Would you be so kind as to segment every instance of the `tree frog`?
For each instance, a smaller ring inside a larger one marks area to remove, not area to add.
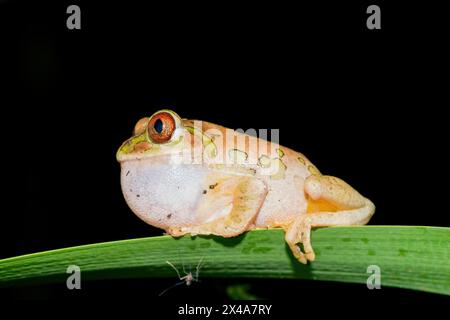
[[[376,210],[374,204],[341,179],[323,174],[302,154],[273,142],[204,121],[182,119],[172,110],[164,109],[141,119],[136,123],[132,137],[125,141],[117,152],[117,159],[121,166],[121,185],[124,197],[131,210],[146,223],[164,229],[166,233],[175,237],[186,235],[214,235],[226,237],[233,237],[256,228],[284,228],[285,239],[296,259],[304,264],[315,259],[310,236],[312,227],[360,225],[367,223]]]

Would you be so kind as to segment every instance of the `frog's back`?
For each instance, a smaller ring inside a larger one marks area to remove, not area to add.
[[[243,173],[253,175],[257,179],[264,181],[267,186],[268,192],[257,216],[253,227],[257,228],[276,227],[284,226],[290,222],[297,216],[306,212],[307,204],[304,192],[304,180],[312,174],[320,174],[316,167],[302,154],[293,150],[254,136],[207,122],[201,121],[201,129],[207,136],[212,138],[218,151],[217,155],[223,156],[222,160],[226,160],[226,168],[239,174]],[[186,120],[185,124],[194,125],[195,121],[191,120]]]

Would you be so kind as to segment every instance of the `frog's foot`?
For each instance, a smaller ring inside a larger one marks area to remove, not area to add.
[[[372,202],[361,195],[349,185],[340,179],[330,176],[322,176],[312,175],[306,179],[304,189],[306,198],[308,202],[308,208],[307,213],[296,218],[286,229],[286,241],[290,247],[295,257],[301,262],[314,261],[315,255],[310,240],[311,227],[362,225],[368,222],[375,211],[375,207]],[[304,252],[299,248],[298,243],[302,243],[304,248]]]
[[[286,229],[285,240],[289,246],[293,254],[301,263],[305,264],[309,261],[314,261],[315,257],[310,241],[310,237],[311,227],[303,216],[301,216],[294,220]],[[304,251],[301,250],[299,243],[302,243]]]

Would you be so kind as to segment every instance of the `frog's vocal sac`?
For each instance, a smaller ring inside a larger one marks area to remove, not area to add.
[[[316,259],[310,237],[311,227],[360,225],[368,223],[375,210],[375,205],[342,180],[332,176],[324,175],[302,154],[277,144],[207,122],[182,119],[174,111],[164,109],[140,120],[135,125],[133,136],[124,142],[117,152],[117,158],[121,166],[121,185],[126,202],[134,213],[145,222],[162,229],[172,236],[193,235],[216,235],[226,237],[236,236],[248,230],[263,228],[284,228],[285,239],[295,257],[302,263]],[[245,141],[240,144],[228,142]],[[303,249],[298,245],[303,243]]]

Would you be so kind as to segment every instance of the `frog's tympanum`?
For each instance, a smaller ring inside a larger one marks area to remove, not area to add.
[[[207,122],[182,119],[172,110],[161,110],[146,118],[139,120],[135,126],[133,136],[122,144],[117,153],[117,159],[121,165],[121,186],[126,201],[134,213],[147,223],[165,230],[169,234],[176,237],[186,234],[197,235],[216,235],[226,237],[238,236],[248,230],[263,228],[284,228],[286,241],[296,258],[301,262],[313,261],[315,257],[310,238],[311,227],[360,225],[368,222],[375,210],[373,203],[339,178],[322,174],[304,155],[278,144]]]

